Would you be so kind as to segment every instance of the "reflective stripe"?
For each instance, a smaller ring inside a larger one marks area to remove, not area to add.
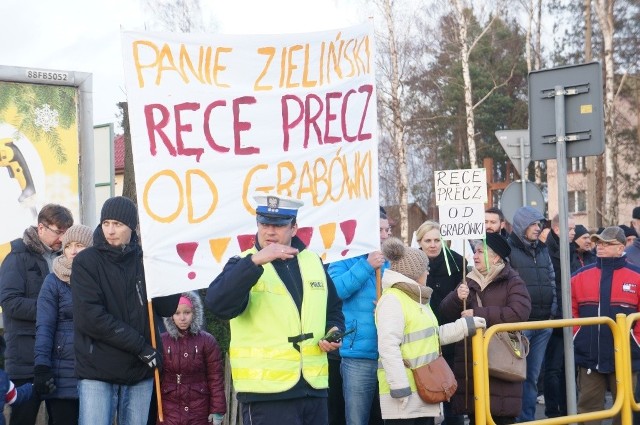
[[[300,358],[300,354],[296,351],[291,349],[279,350],[281,349],[273,349],[258,347],[237,347],[228,349],[230,356],[234,358],[245,358],[249,359],[262,358],[268,358],[274,360],[286,360],[299,362]]]
[[[287,381],[296,383],[299,378],[299,373],[285,370],[276,370],[257,368],[238,368],[233,368],[233,380],[242,380],[265,381],[277,381],[282,382]]]
[[[437,353],[430,353],[411,359],[406,359],[410,366],[410,368],[414,369],[425,364],[427,364],[433,361],[438,357],[439,357],[439,353],[435,352]]]
[[[425,364],[427,364],[433,361],[438,357],[439,357],[439,353],[430,353],[411,359],[405,359],[411,369],[414,369]],[[379,359],[378,364],[378,369],[383,369],[382,363]]]
[[[318,345],[308,345],[304,346],[300,346],[301,354],[304,355],[320,355],[320,356],[324,354]]]
[[[412,332],[404,335],[403,339],[403,343],[409,343],[413,342],[430,337],[436,333],[436,328],[432,327]]]

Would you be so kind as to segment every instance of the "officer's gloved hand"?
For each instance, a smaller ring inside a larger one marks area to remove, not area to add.
[[[223,414],[215,413],[211,413],[208,417],[208,422],[212,423],[214,425],[221,425],[223,420],[224,415]]]
[[[34,388],[39,395],[47,395],[52,393],[56,390],[55,379],[54,375],[51,369],[51,367],[43,365],[36,365],[34,371],[35,371],[34,384]]]
[[[153,347],[149,345],[145,345],[143,349],[138,355],[139,359],[148,365],[149,368],[155,368],[158,364],[158,353]]]

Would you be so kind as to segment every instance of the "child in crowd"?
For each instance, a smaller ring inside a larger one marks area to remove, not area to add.
[[[5,405],[10,405],[19,404],[31,398],[33,394],[33,385],[29,383],[24,384],[19,387],[15,387],[13,382],[9,378],[7,373],[2,369],[0,369],[0,394],[5,394],[4,398],[0,397],[0,425],[5,425],[5,419],[3,413]],[[4,338],[0,334],[0,356],[4,356],[6,345]]]
[[[226,412],[226,401],[224,391],[223,359],[219,345],[212,335],[203,330],[204,312],[201,298],[194,292],[188,292],[181,295],[177,310],[173,316],[163,320],[168,331],[162,334],[163,354],[163,368],[161,386],[164,420],[163,424],[170,425],[220,425]]]

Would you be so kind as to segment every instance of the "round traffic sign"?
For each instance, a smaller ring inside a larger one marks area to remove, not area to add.
[[[511,223],[513,222],[513,217],[517,209],[523,206],[527,205],[536,209],[544,215],[546,207],[544,197],[540,189],[532,181],[526,181],[526,194],[527,200],[526,204],[523,202],[522,189],[522,181],[514,181],[508,185],[506,189],[504,190],[500,199],[500,207],[507,220]]]

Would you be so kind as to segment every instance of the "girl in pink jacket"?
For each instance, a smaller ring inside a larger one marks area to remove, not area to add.
[[[204,314],[201,298],[194,292],[182,293],[175,315],[163,320],[168,331],[162,334],[163,354],[163,366],[161,386],[164,420],[163,425],[221,425],[226,409],[226,401],[224,391],[224,380],[223,359],[219,345],[212,335],[203,330]]]

